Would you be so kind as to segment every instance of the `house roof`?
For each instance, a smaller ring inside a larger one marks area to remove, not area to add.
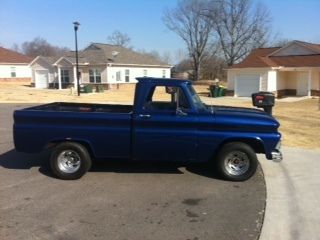
[[[232,65],[231,68],[253,68],[266,67],[270,67],[270,64],[267,56],[272,53],[281,48],[277,47],[273,47],[275,48],[261,48],[255,49],[241,62],[237,64]]]
[[[120,65],[132,65],[149,66],[153,66],[172,67],[152,56],[145,54],[139,53],[127,48],[119,46],[107,44],[97,43],[92,43],[86,48],[78,53],[79,60],[79,64],[92,65],[105,65],[109,63]],[[32,64],[40,58],[42,58],[49,63],[54,65],[58,64],[61,60],[65,59],[69,62],[74,65],[76,64],[75,51],[69,51],[71,52],[66,52],[63,56],[54,58],[40,56],[33,60],[31,64]]]
[[[300,41],[294,40],[296,41],[292,41],[298,43],[299,43],[305,46],[305,47],[309,47],[308,48],[317,52],[320,54],[320,44],[311,43]]]
[[[147,54],[143,54],[121,46],[107,44],[97,43],[93,43],[82,51],[80,56],[86,58],[90,64],[95,63],[104,63],[127,64],[132,65],[130,64],[141,65],[153,65],[170,66],[154,57]]]
[[[297,41],[293,41],[283,47],[261,48],[255,49],[241,62],[233,65],[229,68],[254,68],[277,67],[320,67],[320,44],[309,43],[305,42]],[[293,55],[277,56],[273,56],[276,52],[280,52],[281,50],[294,43],[302,46],[312,50],[313,54],[303,55],[297,55],[291,54]]]
[[[1,47],[0,48],[0,63],[17,63],[21,64],[22,63],[29,64],[32,60],[33,59],[27,56],[11,50]]]
[[[60,58],[58,57],[50,57],[42,56],[38,56],[32,60],[29,64],[30,67],[32,65],[40,59],[44,60],[47,63],[51,65],[52,65]]]

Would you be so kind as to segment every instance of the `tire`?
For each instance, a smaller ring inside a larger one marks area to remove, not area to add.
[[[50,160],[50,164],[53,174],[57,177],[64,180],[73,180],[81,178],[91,167],[91,159],[90,155],[87,150],[83,145],[73,142],[64,142],[56,146],[51,155]]]
[[[248,145],[244,143],[240,142],[234,142],[224,145],[218,154],[217,159],[217,167],[220,174],[224,179],[232,181],[244,181],[250,178],[255,173],[257,168],[258,162],[256,154],[252,148]]]

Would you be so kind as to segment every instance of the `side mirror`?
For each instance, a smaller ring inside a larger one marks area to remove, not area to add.
[[[167,86],[166,87],[166,93],[170,94],[174,94],[177,93],[177,87]]]

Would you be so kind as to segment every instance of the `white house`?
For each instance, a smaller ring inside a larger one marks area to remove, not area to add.
[[[286,95],[309,96],[319,95],[320,91],[320,44],[315,44],[298,41],[292,41],[283,47],[265,48],[259,48],[254,50],[241,62],[232,66],[228,70],[228,89],[231,94],[235,96],[251,96],[252,93],[260,91],[270,91],[275,93],[278,98]]]
[[[29,66],[27,65],[30,63],[32,59],[27,56],[8,49],[0,47],[0,81],[30,81],[31,79],[31,70]]]
[[[84,85],[87,84],[105,84],[105,85],[121,83],[132,83],[136,82],[135,78],[144,76],[153,77],[170,77],[171,73],[171,66],[162,62],[151,56],[135,52],[136,51],[119,46],[97,43],[93,43],[79,53],[79,67],[80,83]],[[76,65],[75,52],[70,52],[59,58],[55,58],[38,56],[30,64],[32,71],[32,82],[36,88],[47,88],[51,87],[60,89],[72,86],[77,87],[76,80]]]

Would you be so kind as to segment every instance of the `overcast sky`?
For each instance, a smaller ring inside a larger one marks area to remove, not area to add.
[[[48,42],[54,45],[65,46],[74,49],[74,35],[72,22],[76,20],[81,24],[78,34],[80,49],[86,46],[91,42],[107,43],[107,36],[116,30],[127,33],[131,38],[131,44],[135,49],[156,50],[161,53],[170,52],[174,55],[178,49],[184,49],[184,44],[175,34],[167,30],[162,20],[163,11],[167,8],[173,8],[176,4],[177,0],[0,0],[0,45],[10,48],[15,43],[20,44],[25,41],[30,41],[38,36],[45,38]],[[320,32],[319,28],[320,16],[320,0],[260,0],[269,8],[273,21],[273,31],[280,34],[280,37],[320,43]]]

